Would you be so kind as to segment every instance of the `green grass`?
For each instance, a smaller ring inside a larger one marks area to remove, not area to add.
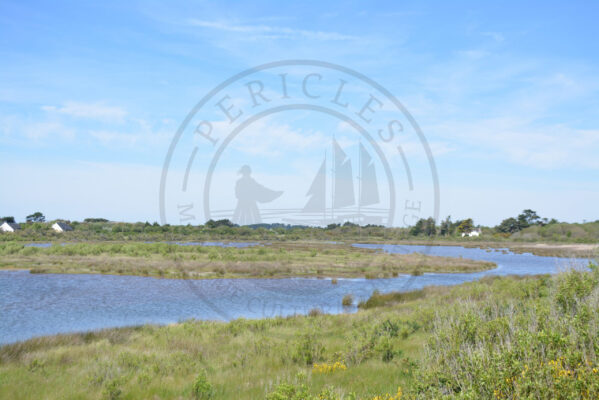
[[[454,287],[432,287],[410,294],[375,294],[369,306],[354,314],[299,316],[258,320],[236,320],[229,323],[191,321],[167,326],[146,326],[34,339],[0,348],[0,398],[21,399],[56,398],[128,399],[189,398],[294,400],[321,399],[372,399],[386,393],[394,395],[401,386],[402,399],[484,399],[495,398],[566,399],[597,398],[599,394],[599,272],[595,269],[591,272],[571,271],[552,276],[517,278],[488,278]]]
[[[164,278],[208,279],[225,278],[260,278],[305,277],[358,277],[375,278],[390,277],[407,273],[416,274],[426,272],[474,272],[494,268],[495,264],[489,262],[415,254],[401,255],[343,245],[295,242],[277,243],[260,247],[236,248],[230,247],[180,246],[175,244],[157,243],[121,242],[75,243],[64,245],[55,245],[47,248],[27,247],[18,242],[0,242],[0,268],[28,269],[33,273],[91,273],[150,276]]]

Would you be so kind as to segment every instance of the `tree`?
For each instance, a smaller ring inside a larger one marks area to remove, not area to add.
[[[108,222],[108,220],[104,218],[85,218],[84,221],[86,223],[97,223],[101,222],[103,223]]]
[[[517,232],[521,229],[520,226],[520,222],[511,216],[510,218],[505,219],[495,228],[498,232],[503,233],[509,233],[511,234]]]
[[[460,234],[464,233],[467,234],[471,232],[474,229],[473,220],[470,218],[463,220],[457,228],[457,229]]]
[[[27,223],[38,222],[45,222],[45,216],[39,211],[27,216],[26,219]]]
[[[15,223],[15,220],[13,216],[8,216],[0,218],[0,223],[6,222],[11,223]]]
[[[416,236],[421,235],[424,231],[424,226],[426,222],[427,221],[423,219],[419,219],[414,226],[410,229],[410,233],[412,236]]]
[[[235,225],[228,219],[215,220],[209,219],[205,224],[206,227],[211,228],[216,228],[221,226],[232,227]]]
[[[530,209],[526,209],[520,214],[519,214],[517,218],[519,226],[519,231],[530,226],[538,224],[541,222],[541,218],[537,214],[536,212]]]
[[[440,235],[445,236],[446,236],[450,235],[453,231],[450,215],[446,219],[441,222],[440,227],[440,232],[439,230]]]
[[[435,236],[437,231],[435,221],[432,217],[429,217],[429,218],[425,220],[424,229],[425,236],[426,235],[430,237],[431,236]]]

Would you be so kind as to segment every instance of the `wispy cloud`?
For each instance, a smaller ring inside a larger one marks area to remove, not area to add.
[[[87,103],[70,101],[65,103],[61,106],[54,106],[50,105],[42,106],[42,110],[52,113],[56,113],[74,117],[81,118],[115,122],[122,122],[127,115],[127,111],[120,107],[107,105],[100,103]]]
[[[251,38],[292,39],[305,39],[325,41],[346,41],[357,40],[358,38],[354,36],[333,32],[298,29],[265,25],[237,25],[219,21],[210,21],[195,19],[189,19],[188,22],[190,25],[204,28],[237,33],[242,33],[253,36]]]
[[[496,32],[482,32],[482,35],[485,36],[492,38],[495,42],[500,43],[504,41],[505,39],[503,34]]]
[[[449,138],[453,138],[454,143],[458,142],[462,153],[465,157],[482,159],[496,158],[517,165],[548,170],[572,169],[595,170],[599,169],[599,161],[596,156],[596,150],[599,146],[599,130],[576,129],[562,124],[546,125],[531,125],[528,120],[511,117],[505,117],[461,123],[445,123],[430,128],[440,135]]]

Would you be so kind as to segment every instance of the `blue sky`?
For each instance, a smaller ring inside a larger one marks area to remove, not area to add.
[[[392,92],[417,120],[430,143],[438,169],[441,192],[440,216],[471,217],[478,223],[493,224],[526,208],[536,209],[540,215],[570,221],[596,220],[599,201],[599,50],[598,3],[590,2],[450,2],[260,2],[56,2],[4,1],[0,4],[0,175],[3,183],[0,199],[0,214],[13,215],[20,220],[37,209],[51,218],[81,219],[92,215],[127,221],[159,221],[158,190],[164,157],[175,131],[194,105],[213,87],[241,70],[272,61],[288,59],[315,59],[343,65],[369,76]],[[294,125],[280,119],[262,128],[274,138],[288,131],[300,135],[310,129],[305,121]],[[261,179],[272,182],[277,159],[264,161]],[[290,141],[288,150],[281,146],[279,158],[289,157],[296,142]]]

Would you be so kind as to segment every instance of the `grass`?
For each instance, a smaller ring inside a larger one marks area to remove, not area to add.
[[[599,397],[599,273],[595,267],[591,272],[569,271],[558,275],[520,278],[496,277],[452,287],[432,287],[410,294],[375,294],[356,314],[299,316],[258,320],[237,320],[227,323],[192,321],[161,327],[151,325],[79,334],[52,336],[0,347],[0,398],[21,399],[45,398],[140,399],[194,398],[292,400],[327,399],[507,399],[524,398],[547,399],[589,399]]]
[[[33,273],[89,273],[148,276],[164,278],[204,279],[229,278],[337,277],[357,277],[376,278],[391,277],[406,273],[411,274],[427,272],[474,272],[495,268],[495,263],[465,259],[411,254],[405,255],[389,254],[374,250],[353,247],[349,245],[292,242],[245,248],[194,246],[183,246],[165,243],[114,242],[80,243],[53,246],[46,248],[28,247],[18,242],[0,242],[0,268],[11,269],[28,269]]]

